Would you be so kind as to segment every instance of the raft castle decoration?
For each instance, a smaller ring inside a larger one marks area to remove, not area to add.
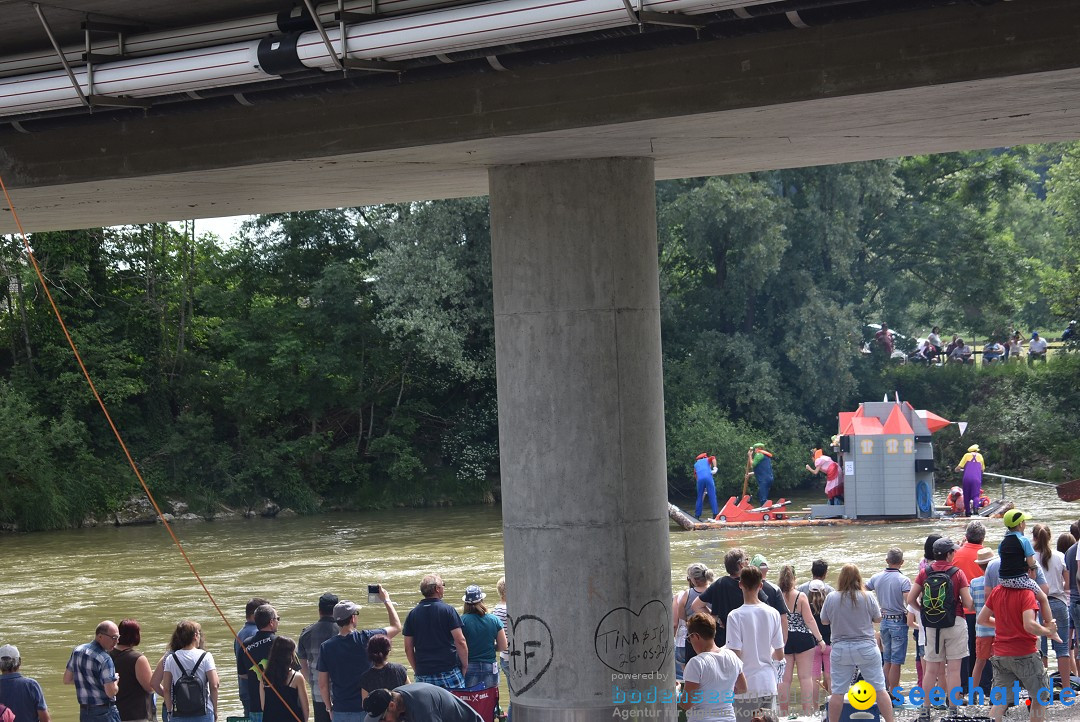
[[[915,518],[931,518],[934,514],[933,490],[935,465],[931,434],[952,423],[929,411],[914,409],[911,404],[897,400],[861,403],[856,411],[839,413],[838,445],[832,447],[841,468],[844,486],[844,505],[815,505],[811,507],[811,518],[880,519]]]

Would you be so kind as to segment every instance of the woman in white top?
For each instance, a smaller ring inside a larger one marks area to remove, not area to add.
[[[1069,629],[1068,592],[1070,582],[1069,574],[1066,568],[1064,554],[1051,547],[1051,532],[1049,526],[1042,524],[1037,524],[1033,526],[1032,537],[1036,560],[1045,575],[1048,588],[1048,598],[1052,615],[1061,629]],[[1071,667],[1067,635],[1060,635],[1065,641],[1052,643],[1056,655],[1060,680],[1070,679]],[[1040,641],[1041,654],[1045,665],[1048,659],[1047,650],[1047,640],[1045,636]]]
[[[1024,352],[1022,335],[1018,332],[1016,332],[1009,341],[1009,358],[1015,361],[1019,361]]]
[[[930,360],[935,360],[942,352],[944,348],[940,335],[940,327],[934,326],[926,341],[934,348],[928,351],[927,355]]]
[[[171,718],[188,722],[214,722],[218,705],[219,680],[212,654],[201,649],[202,634],[200,625],[190,620],[183,620],[177,624],[168,647],[173,651],[164,659],[163,678],[162,684],[166,707],[171,713]],[[177,703],[174,686],[183,675],[185,670],[201,683],[205,708],[202,714],[178,714],[175,710]]]

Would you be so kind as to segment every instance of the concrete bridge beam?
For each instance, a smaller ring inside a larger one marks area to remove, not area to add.
[[[671,594],[665,476],[665,451],[653,160],[642,158],[605,158],[496,167],[490,171],[491,223],[505,557],[509,609],[514,622],[510,677],[514,718],[521,721],[610,720],[620,693],[670,688],[674,674],[670,604]],[[652,706],[660,716],[675,712],[671,702]]]

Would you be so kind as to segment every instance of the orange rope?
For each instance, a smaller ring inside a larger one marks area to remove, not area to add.
[[[244,645],[195,567],[182,544],[164,515],[135,462],[120,432],[114,422],[87,369],[56,303],[51,293],[31,247],[1,174],[0,175],[0,186],[15,223],[27,255],[34,269],[40,284],[87,383],[138,481],[162,523],[197,581],[224,624],[254,666],[259,664]],[[291,709],[275,686],[268,680],[264,680],[298,722],[303,722]]]

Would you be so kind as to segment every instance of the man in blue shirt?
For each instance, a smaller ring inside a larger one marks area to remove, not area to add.
[[[703,508],[704,495],[708,496],[712,512],[712,517],[716,517],[719,512],[719,508],[714,479],[716,471],[715,458],[710,456],[706,453],[702,453],[695,460],[694,467],[697,484],[697,498],[695,510],[695,518],[700,519]]]
[[[462,622],[456,610],[442,600],[444,592],[444,582],[438,574],[429,574],[424,577],[419,588],[424,598],[407,616],[404,627],[404,647],[407,659],[415,672],[415,680],[439,686],[448,689],[464,689],[464,673],[468,667],[468,649],[462,628]]]
[[[379,586],[379,597],[386,608],[390,625],[381,628],[357,630],[357,617],[360,607],[351,601],[342,601],[335,605],[333,612],[334,621],[339,627],[338,635],[327,640],[321,646],[317,664],[319,689],[324,703],[331,712],[334,722],[363,722],[365,715],[361,690],[361,676],[371,667],[367,652],[368,641],[376,635],[384,634],[390,639],[401,632],[401,624],[398,614],[385,589]]]
[[[38,720],[38,722],[50,722],[50,717],[40,685],[37,681],[20,675],[21,659],[17,648],[12,645],[2,645],[0,649],[0,704],[5,705],[14,713],[16,722]]]
[[[245,610],[246,620],[244,625],[237,633],[237,638],[234,642],[234,653],[236,661],[239,693],[239,697],[243,706],[245,717],[249,716],[251,711],[248,678],[248,671],[252,664],[244,651],[243,644],[258,632],[258,627],[253,621],[255,610],[262,605],[270,604],[267,600],[260,598],[252,598],[247,604]]]
[[[119,712],[115,706],[115,699],[119,686],[113,661],[109,653],[116,645],[119,638],[118,625],[106,619],[97,626],[94,640],[76,647],[71,654],[64,673],[63,682],[75,686],[80,709],[80,722],[120,722]]]
[[[1065,555],[1065,562],[1069,577],[1070,619],[1074,620],[1073,626],[1078,646],[1080,646],[1080,587],[1077,576],[1080,571],[1078,563],[1078,551],[1080,551],[1080,543],[1074,543],[1067,551]],[[1080,520],[1074,526],[1080,526]]]

